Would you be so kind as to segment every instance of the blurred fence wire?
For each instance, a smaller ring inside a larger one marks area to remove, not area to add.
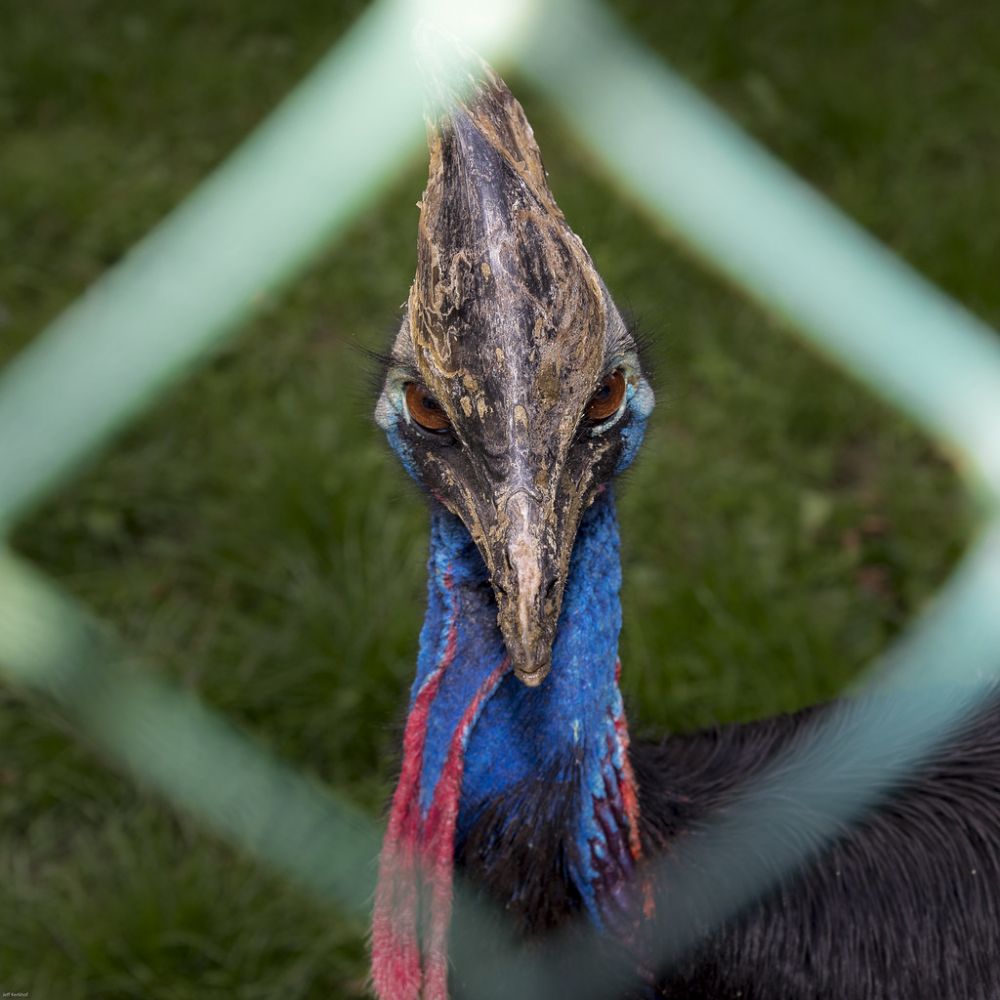
[[[1000,666],[1000,338],[929,284],[764,152],[636,40],[601,5],[583,0],[468,5],[455,0],[381,0],[367,11],[320,65],[221,168],[0,374],[0,523],[5,533],[126,422],[237,326],[263,294],[283,285],[375,196],[422,138],[421,85],[411,46],[415,27],[429,23],[496,62],[513,63],[547,96],[597,158],[649,215],[764,306],[783,315],[803,337],[917,422],[954,460],[986,512],[982,532],[931,608],[872,671],[862,689],[899,700],[892,721],[857,704],[830,715],[798,753],[749,787],[735,812],[699,843],[687,872],[724,868],[731,876],[688,886],[698,912],[679,912],[676,874],[654,961],[664,964],[690,943],[691,928],[722,920],[800,861],[910,768],[977,704]],[[362,914],[368,907],[381,830],[374,821],[278,761],[187,693],[179,693],[137,668],[88,614],[21,559],[0,548],[0,669],[9,681],[56,697],[85,733],[139,778],[243,848],[346,910]],[[602,997],[629,970],[597,961],[578,939],[554,945],[535,962],[456,960],[483,996],[550,996],[556,974],[562,995]],[[869,781],[842,780],[862,769]]]

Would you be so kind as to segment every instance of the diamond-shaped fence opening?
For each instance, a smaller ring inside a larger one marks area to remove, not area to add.
[[[721,920],[866,805],[917,761],[979,701],[1000,660],[1000,339],[787,172],[640,45],[601,6],[574,0],[493,4],[489,13],[455,3],[385,0],[370,9],[316,70],[222,168],[8,367],[0,380],[0,521],[6,531],[129,418],[237,325],[261,293],[287,281],[311,254],[337,236],[422,137],[420,87],[411,49],[413,25],[422,18],[490,57],[513,59],[645,210],[757,301],[785,316],[808,340],[921,425],[955,460],[987,512],[977,541],[929,610],[871,674],[870,690],[931,692],[887,723],[857,707],[834,714],[799,751],[804,766],[765,776],[697,849],[719,869],[721,844],[746,844],[739,855],[727,854],[731,871],[704,888],[699,920]],[[85,612],[21,559],[0,555],[0,668],[12,682],[50,692],[94,739],[173,803],[342,908],[362,913],[368,906],[380,832],[375,823],[338,797],[285,767],[189,695],[117,666],[123,655]],[[481,995],[547,996],[546,976],[567,957],[554,946],[543,965],[479,969]],[[802,817],[780,814],[785,801],[808,804],[809,835],[773,843],[766,830],[778,814],[786,829]],[[604,996],[608,983],[586,953],[573,963],[577,996]],[[671,912],[674,932],[661,935],[663,960],[686,945],[690,922]],[[829,727],[852,727],[853,738],[826,750]],[[836,778],[863,765],[872,780],[862,787]]]

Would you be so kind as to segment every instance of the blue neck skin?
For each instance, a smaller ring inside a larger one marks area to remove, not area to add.
[[[615,719],[623,728],[622,705],[616,677],[618,639],[621,625],[619,537],[612,492],[607,488],[584,515],[576,537],[548,678],[537,688],[528,688],[508,672],[485,705],[467,740],[458,822],[459,839],[486,804],[526,781],[541,778],[554,783],[551,795],[574,795],[578,805],[572,838],[571,875],[593,920],[603,924],[608,902],[598,896],[611,894],[632,869],[620,787],[623,773],[622,748],[615,732]],[[450,639],[454,650],[429,713],[420,787],[420,809],[426,815],[458,724],[471,701],[506,654],[496,620],[497,609],[483,559],[460,519],[436,505],[433,511],[429,563],[429,605],[422,630],[414,695],[445,655]]]

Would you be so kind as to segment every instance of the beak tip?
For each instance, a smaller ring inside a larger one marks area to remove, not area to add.
[[[547,660],[543,662],[533,664],[526,666],[516,665],[514,669],[515,674],[520,681],[527,687],[532,688],[538,687],[549,673],[552,664]]]

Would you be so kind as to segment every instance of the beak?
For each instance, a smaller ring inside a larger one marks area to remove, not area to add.
[[[565,575],[561,550],[566,547],[553,511],[522,489],[510,494],[498,515],[488,560],[498,607],[498,621],[515,674],[522,682],[531,687],[539,685],[550,670],[552,650],[561,603]]]

